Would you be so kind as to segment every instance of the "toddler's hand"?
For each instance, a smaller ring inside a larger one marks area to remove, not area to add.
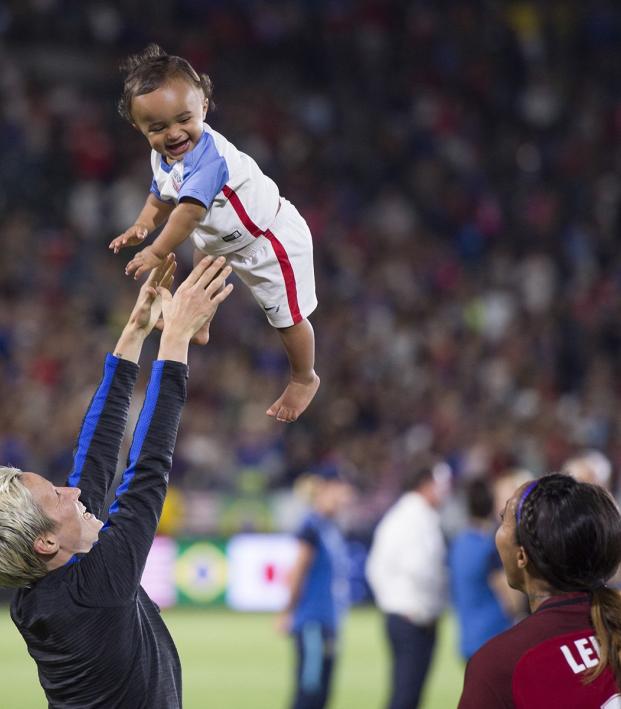
[[[118,253],[121,248],[128,246],[134,246],[142,243],[148,234],[148,230],[146,226],[138,223],[133,225],[122,234],[118,236],[110,242],[109,247],[115,254]]]
[[[152,246],[147,246],[135,255],[133,259],[127,264],[125,271],[125,275],[133,275],[136,281],[142,274],[155,268],[161,264],[165,257],[158,255],[154,250]]]

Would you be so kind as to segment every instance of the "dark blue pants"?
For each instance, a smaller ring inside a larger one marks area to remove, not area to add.
[[[394,614],[386,614],[386,629],[392,655],[392,693],[387,709],[414,709],[418,707],[423,686],[431,661],[436,635],[436,628],[435,623],[425,626],[416,625],[402,616]]]
[[[297,656],[296,679],[296,688],[292,704],[292,709],[324,709],[327,703],[336,653],[336,639],[334,631],[324,627],[318,622],[307,622],[294,636]]]

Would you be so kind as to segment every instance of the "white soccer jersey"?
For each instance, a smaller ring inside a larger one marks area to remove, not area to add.
[[[173,165],[169,165],[158,152],[152,150],[151,157],[153,179],[150,191],[159,199],[176,204],[184,197],[191,197],[204,205],[207,211],[199,226],[191,235],[196,247],[209,255],[221,255],[236,251],[253,242],[257,235],[270,227],[278,211],[280,194],[277,185],[263,173],[251,157],[240,151],[223,136],[204,123],[204,131],[197,145]]]
[[[207,211],[199,226],[190,234],[195,246],[202,252],[212,255],[225,255],[233,270],[250,289],[271,324],[278,328],[289,327],[307,317],[317,306],[312,255],[312,238],[306,222],[292,204],[280,197],[277,185],[263,173],[252,158],[237,149],[220,134],[204,123],[204,131],[197,145],[180,160],[169,166],[158,152],[152,150],[151,161],[154,176],[150,191],[159,199],[177,205],[183,197],[191,197],[204,205]]]

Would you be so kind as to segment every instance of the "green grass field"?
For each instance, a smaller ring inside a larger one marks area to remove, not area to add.
[[[238,615],[227,611],[203,611],[178,609],[165,613],[167,623],[175,640],[182,659],[184,688],[184,708],[193,709],[285,709],[291,687],[293,655],[290,640],[275,634],[273,615]],[[388,663],[380,615],[373,608],[352,611],[345,628],[341,658],[335,678],[331,709],[383,709],[388,682]],[[0,709],[36,709],[47,706],[39,686],[34,664],[27,654],[24,644],[11,622],[6,607],[0,610]],[[448,617],[442,622],[440,638],[422,709],[451,709],[456,706],[461,688],[463,670],[455,651],[455,631],[452,618]]]

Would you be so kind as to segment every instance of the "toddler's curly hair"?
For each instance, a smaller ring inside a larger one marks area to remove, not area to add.
[[[152,92],[166,83],[166,81],[174,77],[181,78],[197,88],[201,89],[204,95],[209,101],[209,108],[213,107],[212,102],[213,84],[208,74],[199,74],[186,59],[178,56],[169,55],[157,44],[151,43],[142,52],[128,57],[120,66],[121,71],[125,73],[125,77],[122,94],[117,106],[119,114],[129,122],[133,123],[131,108],[134,97]]]

